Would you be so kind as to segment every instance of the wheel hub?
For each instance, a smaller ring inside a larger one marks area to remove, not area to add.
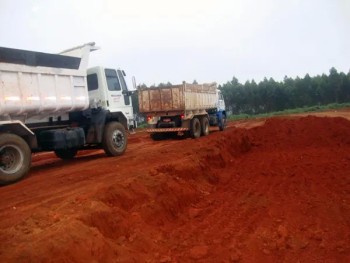
[[[114,137],[112,137],[113,143],[117,148],[120,148],[124,146],[125,140],[124,136],[122,132],[118,130],[114,131],[114,132],[112,136]]]
[[[6,145],[0,148],[0,170],[5,173],[10,174],[16,173],[21,167],[21,163],[22,163],[24,158],[22,153],[18,147],[14,145]]]

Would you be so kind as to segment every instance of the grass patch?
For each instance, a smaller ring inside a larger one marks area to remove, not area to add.
[[[254,119],[259,118],[267,118],[275,116],[286,115],[302,113],[313,112],[318,112],[325,111],[333,109],[338,109],[350,107],[350,103],[342,103],[340,104],[334,103],[326,105],[321,105],[306,107],[292,109],[288,109],[281,111],[259,114],[244,114],[232,115],[228,116],[228,119],[231,120]]]

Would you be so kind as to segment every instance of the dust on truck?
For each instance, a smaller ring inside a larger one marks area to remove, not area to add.
[[[218,126],[220,130],[224,130],[226,123],[226,117],[225,104],[221,93],[218,89],[216,83],[206,84],[189,84],[184,82],[180,85],[175,85],[151,88],[138,89],[139,108],[139,112],[147,116],[148,129],[146,131],[150,133],[152,138],[156,140],[170,134],[175,134],[179,135],[188,134],[193,138],[197,138],[201,136],[205,136],[209,134],[209,125],[214,126]]]
[[[126,131],[133,126],[133,111],[129,92],[124,77],[124,71],[99,67],[95,67],[87,70],[88,60],[90,52],[98,49],[94,43],[88,43],[81,46],[66,50],[58,54],[53,54],[0,47],[0,184],[7,184],[12,183],[24,177],[29,171],[31,164],[31,152],[54,151],[59,158],[66,159],[74,158],[79,149],[94,149],[103,148],[107,156],[118,156],[125,152],[127,145],[127,136]]]

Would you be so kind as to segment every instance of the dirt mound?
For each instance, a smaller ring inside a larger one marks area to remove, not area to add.
[[[235,128],[222,132],[214,132],[209,136],[195,140],[168,141],[153,142],[145,135],[134,138],[126,155],[119,159],[124,165],[115,164],[110,158],[95,159],[90,155],[79,163],[85,167],[85,181],[71,171],[75,163],[69,162],[70,171],[67,175],[72,185],[68,192],[57,183],[52,188],[58,199],[46,196],[47,202],[35,200],[41,204],[35,206],[27,199],[17,203],[4,196],[0,210],[1,217],[0,224],[0,258],[6,262],[147,262],[350,262],[350,136],[350,122],[342,118],[320,118],[309,116],[295,119],[274,118],[266,121],[265,125],[246,130]],[[8,194],[20,184],[4,188]],[[53,156],[49,155],[50,161],[59,166]],[[60,173],[56,182],[63,181]],[[55,175],[51,175],[51,180],[55,180]],[[40,162],[45,162],[41,155]]]
[[[268,119],[263,127],[254,128],[258,131],[252,131],[255,140],[259,143],[266,143],[268,147],[283,147],[281,148],[289,147],[293,148],[300,147],[319,147],[339,145],[346,145],[350,144],[350,122],[343,118],[326,118],[328,117],[321,118],[313,116],[308,116],[308,117],[289,119],[278,118]]]

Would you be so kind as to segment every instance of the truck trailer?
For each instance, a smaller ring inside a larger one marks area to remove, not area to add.
[[[0,47],[0,184],[8,184],[20,180],[30,171],[32,153],[44,151],[54,151],[59,158],[66,159],[71,159],[77,154],[78,150],[102,148],[108,156],[118,156],[125,152],[127,145],[127,130],[134,126],[132,103],[130,97],[131,93],[128,89],[124,77],[124,71],[101,67],[87,68],[90,52],[98,49],[94,43],[89,43],[66,50],[58,54],[54,54]]]
[[[205,136],[209,134],[209,126],[218,126],[221,131],[226,127],[226,116],[225,105],[222,94],[218,89],[216,83],[206,84],[189,84],[184,82],[180,85],[174,85],[150,88],[138,89],[139,111],[146,116],[148,127],[146,131],[150,133],[151,137],[155,140],[172,135],[181,135],[188,134],[193,138],[197,138],[201,136]]]

